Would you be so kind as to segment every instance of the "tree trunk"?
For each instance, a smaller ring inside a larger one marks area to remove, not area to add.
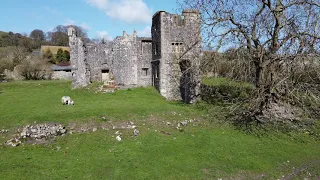
[[[263,67],[262,62],[264,62],[257,58],[255,61],[255,84],[258,94],[257,92],[257,97],[256,97],[258,101],[257,107],[256,107],[258,111],[257,113],[262,114],[263,111],[268,108],[268,106],[271,102],[273,98],[272,97],[272,90],[274,87],[274,83],[274,64],[269,64],[268,66],[264,66]]]

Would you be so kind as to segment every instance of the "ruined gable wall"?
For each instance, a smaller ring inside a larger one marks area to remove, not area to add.
[[[135,43],[132,41],[128,41],[124,39],[115,42],[113,46],[112,57],[113,62],[112,67],[111,69],[115,77],[116,82],[120,84],[129,85],[136,85],[137,83],[137,53],[134,47],[135,47]]]
[[[87,56],[90,68],[92,72],[91,75],[91,81],[101,81],[102,77],[101,70],[108,70],[113,73],[116,83],[126,85],[133,84],[137,84],[137,57],[134,42],[123,38],[117,38],[114,42],[105,44],[99,44],[88,47],[88,52]]]
[[[89,65],[91,72],[91,81],[102,81],[102,76],[101,71],[106,68],[109,68],[103,63],[107,60],[110,59],[105,51],[107,48],[108,50],[108,45],[104,44],[99,44],[95,45],[92,45],[87,47],[87,57]]]
[[[87,86],[90,82],[90,70],[86,56],[86,47],[82,41],[81,39],[76,37],[74,29],[70,28],[68,33],[69,37],[70,55],[70,60],[72,67],[72,88],[78,88]]]

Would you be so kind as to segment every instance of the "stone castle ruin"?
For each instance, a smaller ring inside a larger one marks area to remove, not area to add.
[[[115,82],[118,86],[154,86],[160,93],[164,97],[168,100],[183,100],[189,103],[194,101],[197,97],[199,93],[199,80],[200,76],[199,71],[199,59],[201,48],[200,23],[200,13],[196,10],[184,10],[182,15],[171,14],[164,11],[159,11],[153,16],[151,33],[153,37],[138,37],[135,30],[131,36],[125,32],[110,42],[97,44],[86,44],[77,36],[74,28],[70,27],[68,31],[70,50],[70,59],[72,67],[72,88],[85,87],[93,81],[107,82],[111,80]]]

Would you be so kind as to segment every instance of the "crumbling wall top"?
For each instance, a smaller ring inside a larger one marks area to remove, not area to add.
[[[190,13],[195,14],[200,14],[200,11],[196,9],[184,9],[182,13],[183,15],[186,14]]]
[[[154,17],[162,13],[163,12],[167,12],[165,11],[161,10],[163,11],[158,11],[152,16]]]

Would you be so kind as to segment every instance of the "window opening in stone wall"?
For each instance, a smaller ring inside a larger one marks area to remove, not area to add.
[[[156,71],[156,78],[159,78],[160,68],[159,63],[156,68],[157,68]]]
[[[142,68],[142,75],[144,76],[148,76],[148,68]]]
[[[159,78],[159,64],[156,64],[155,68],[154,69],[155,72],[154,73],[155,78]]]
[[[111,81],[110,80],[109,69],[102,69],[101,72],[101,77],[103,82]]]
[[[102,73],[109,73],[109,70],[107,68],[106,70],[102,70]]]
[[[179,43],[175,43],[175,53],[179,53]]]
[[[175,53],[175,43],[172,43],[172,52]]]
[[[184,47],[183,43],[180,43],[179,46],[179,52],[182,53],[184,52]]]
[[[158,44],[155,44],[155,55],[157,55],[159,53],[158,50],[159,49]]]
[[[181,53],[185,52],[185,47],[183,43],[171,43],[172,47],[172,53]]]

